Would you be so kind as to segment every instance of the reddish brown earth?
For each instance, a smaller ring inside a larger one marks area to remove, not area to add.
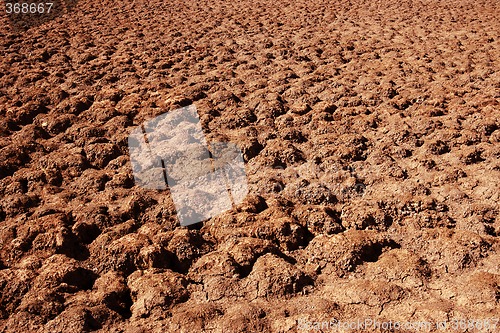
[[[265,1],[136,1],[132,3],[81,0],[48,20],[15,25],[3,11],[0,21],[0,332],[272,332],[321,331],[298,324],[335,320],[348,321],[367,318],[389,321],[493,320],[500,317],[500,139],[499,2],[482,0],[348,1],[299,0]],[[173,202],[167,192],[142,189],[134,185],[127,147],[127,135],[145,120],[190,103],[197,105],[208,139],[235,142],[243,150],[251,193],[243,205],[203,223],[186,228],[177,224]],[[384,328],[370,328],[364,332],[380,332]],[[494,328],[467,332],[496,332]]]

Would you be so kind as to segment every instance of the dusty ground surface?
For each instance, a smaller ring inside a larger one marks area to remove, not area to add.
[[[80,0],[48,20],[15,25],[3,11],[0,21],[0,332],[279,332],[315,331],[314,321],[346,321],[369,318],[381,321],[434,322],[457,319],[493,321],[500,316],[500,220],[499,216],[500,158],[499,2],[482,0],[350,1],[295,0],[269,1],[136,1],[132,3]],[[243,205],[191,228],[178,226],[169,193],[140,189],[133,182],[127,147],[127,134],[144,121],[178,107],[195,103],[209,139],[235,142],[243,150],[251,193]],[[373,327],[368,332],[384,331]]]

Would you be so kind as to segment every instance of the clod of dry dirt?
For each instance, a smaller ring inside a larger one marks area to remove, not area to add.
[[[490,320],[500,317],[500,95],[499,2],[482,0],[350,1],[293,0],[274,1],[147,1],[124,2],[68,1],[52,17],[16,20],[2,11],[0,18],[0,332],[283,332],[328,331],[313,325],[317,322],[365,320],[435,323],[453,319]],[[237,207],[196,226],[179,227],[169,192],[142,189],[134,184],[126,140],[132,129],[162,113],[195,103],[208,141],[232,141],[243,151],[251,194]]]

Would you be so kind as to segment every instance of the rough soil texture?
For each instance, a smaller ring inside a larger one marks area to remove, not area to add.
[[[299,0],[179,1],[175,0],[122,2],[80,0],[48,20],[16,25],[1,9],[0,28],[0,332],[301,332],[300,322],[373,318],[382,321],[439,321],[456,319],[487,320],[500,317],[500,139],[499,2],[482,0],[348,1]],[[141,189],[134,184],[127,148],[127,135],[144,121],[173,109],[195,103],[209,140],[234,142],[244,151],[250,194],[243,204],[204,223],[181,228],[176,220],[174,204],[167,192]]]

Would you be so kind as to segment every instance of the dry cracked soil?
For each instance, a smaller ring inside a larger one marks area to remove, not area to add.
[[[333,325],[368,319],[380,322],[432,323],[430,330],[376,326],[342,330],[352,332],[498,332],[500,312],[500,66],[500,3],[495,0],[416,0],[412,1],[366,0],[201,0],[101,1],[81,0],[59,4],[52,16],[6,13],[6,2],[1,2],[0,30],[0,332],[320,332],[343,331]],[[167,191],[142,189],[134,183],[127,143],[129,133],[145,121],[191,103],[196,106],[208,141],[230,141],[242,149],[250,192],[242,204],[201,223],[182,228],[177,221],[174,203]],[[437,322],[450,324],[438,331]]]

